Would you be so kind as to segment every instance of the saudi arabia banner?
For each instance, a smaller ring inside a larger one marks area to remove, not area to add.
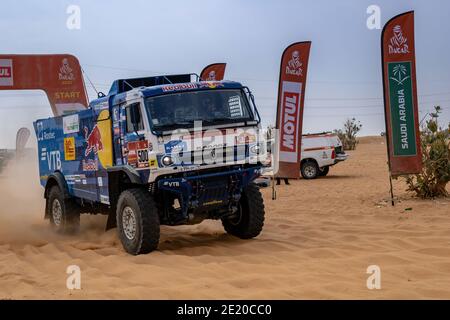
[[[418,107],[415,60],[414,25],[414,12],[410,11],[397,16],[385,24],[382,34],[382,58],[384,93],[385,116],[389,163],[392,176],[417,173],[421,171],[422,163],[420,144],[420,135],[418,119]]]

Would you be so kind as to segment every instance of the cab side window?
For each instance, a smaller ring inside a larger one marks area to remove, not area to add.
[[[127,127],[127,133],[135,133],[133,132],[144,130],[144,127],[143,120],[141,112],[140,103],[133,103],[126,107]]]

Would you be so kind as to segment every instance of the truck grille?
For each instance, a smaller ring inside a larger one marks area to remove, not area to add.
[[[230,163],[236,161],[240,161],[245,160],[248,155],[248,145],[243,145],[241,146],[236,146],[220,148],[209,149],[205,149],[200,152],[181,152],[178,159],[177,163],[186,165],[187,164],[202,164],[225,163]]]

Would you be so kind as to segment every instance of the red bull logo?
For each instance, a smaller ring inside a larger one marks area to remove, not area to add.
[[[201,87],[199,88],[207,88],[214,89],[219,87],[223,87],[225,85],[219,81],[203,81],[205,82],[201,82],[199,86]]]
[[[103,150],[103,145],[100,131],[97,125],[96,124],[90,133],[87,127],[84,127],[85,137],[85,141],[87,142],[87,146],[85,152],[85,156],[87,157],[92,151],[95,155],[99,151]]]

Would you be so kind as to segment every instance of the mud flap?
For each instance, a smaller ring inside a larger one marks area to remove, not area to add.
[[[108,215],[107,223],[106,224],[105,232],[111,229],[113,229],[117,227],[116,214],[116,207],[114,206],[112,206]]]

